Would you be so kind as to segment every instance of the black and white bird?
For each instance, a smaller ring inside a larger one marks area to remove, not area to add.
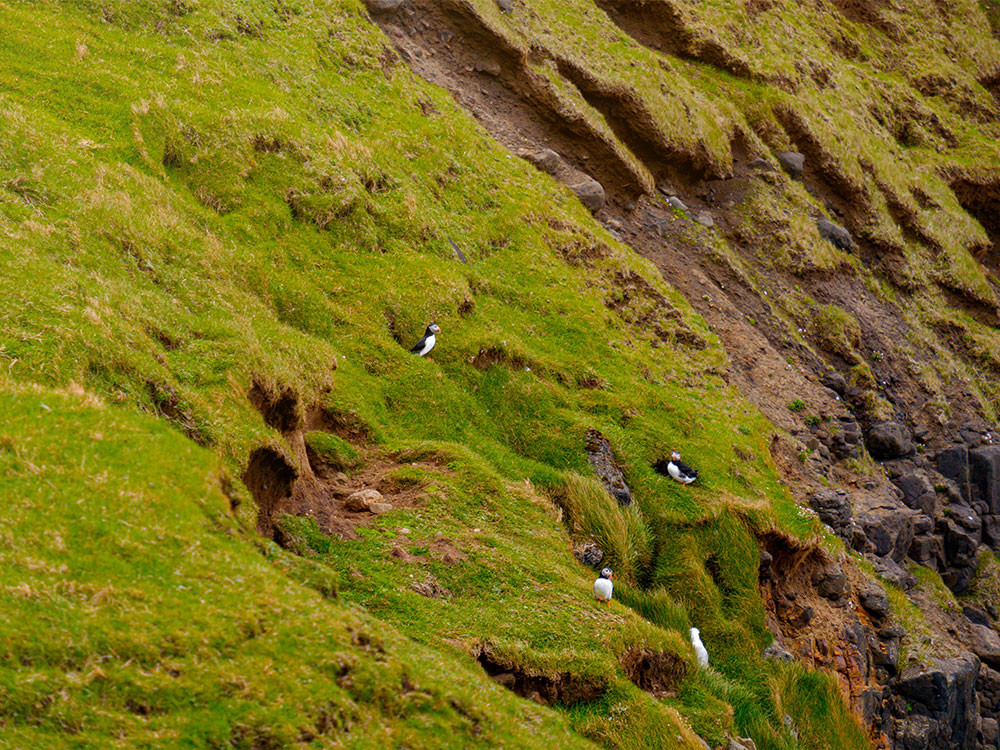
[[[708,653],[700,637],[700,632],[698,628],[692,627],[690,630],[690,638],[700,666],[704,667],[708,666],[709,661],[708,657]]]
[[[659,460],[653,468],[662,475],[667,476],[683,484],[689,484],[695,481],[698,477],[698,472],[680,460],[680,454],[675,451],[671,453],[670,461]]]
[[[593,587],[594,592],[597,599],[598,603],[605,603],[609,604],[611,600],[613,591],[613,585],[611,579],[613,574],[611,568],[604,568],[601,572],[600,577],[595,580]]]
[[[420,356],[425,356],[433,349],[436,343],[436,335],[441,330],[436,323],[431,323],[426,329],[424,336],[410,349],[410,353],[414,353]]]

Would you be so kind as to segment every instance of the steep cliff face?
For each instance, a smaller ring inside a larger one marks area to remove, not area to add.
[[[779,428],[771,448],[800,499],[884,578],[920,600],[905,566],[915,563],[937,572],[954,594],[966,593],[984,556],[1000,544],[997,515],[1000,477],[996,431],[997,273],[1000,179],[998,78],[1000,50],[981,8],[972,3],[748,3],[744,5],[620,0],[565,2],[409,1],[370,9],[403,60],[422,77],[445,88],[503,145],[570,187],[615,237],[652,261],[717,333],[731,363],[725,376]],[[900,747],[970,747],[993,742],[993,724],[980,733],[980,701],[975,686],[984,635],[962,614],[953,613],[927,632],[951,660],[900,663],[900,639],[915,641],[886,610],[873,615],[864,605],[864,577],[854,564],[764,546],[769,558],[763,585],[775,632],[798,658],[838,672],[843,688],[880,743]]]
[[[0,561],[5,573],[0,731],[15,746],[144,745],[281,747],[342,745],[734,748],[995,747],[1000,696],[1000,576],[990,550],[1000,545],[1000,474],[996,422],[1000,48],[989,25],[996,8],[967,2],[674,2],[666,0],[126,0],[8,4],[0,46],[0,444]],[[684,487],[656,468],[675,449],[701,473]],[[590,597],[595,568],[614,568],[615,603],[599,608]],[[443,329],[428,358],[408,351],[432,319]],[[710,661],[699,665],[688,636],[699,627]]]

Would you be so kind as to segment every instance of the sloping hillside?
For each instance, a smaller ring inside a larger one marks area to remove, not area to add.
[[[997,88],[1000,46],[990,35],[990,6],[909,2],[895,6],[637,2],[197,0],[95,2],[5,3],[0,49],[0,434],[4,587],[0,742],[11,747],[726,747],[732,741],[759,748],[976,746],[989,742],[994,591],[992,480],[975,466],[996,411]],[[697,483],[681,487],[653,469],[674,448],[701,471]],[[591,565],[613,567],[616,601],[606,609],[593,602]],[[963,429],[969,436],[963,486],[939,461]],[[950,680],[944,709],[918,690],[938,673]],[[442,328],[426,359],[407,351],[433,320]],[[906,431],[909,450],[881,451],[886,422]],[[699,668],[687,635],[700,627],[711,665]],[[966,619],[953,592],[967,596],[985,622]]]

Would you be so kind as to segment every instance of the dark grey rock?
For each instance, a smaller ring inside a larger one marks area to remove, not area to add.
[[[895,747],[905,750],[926,750],[932,747],[937,747],[936,743],[939,732],[938,722],[924,715],[914,715],[900,722],[898,732],[898,740]]]
[[[583,205],[592,212],[596,212],[604,205],[605,199],[605,191],[602,185],[595,179],[587,175],[582,175],[581,179],[568,183],[568,187],[575,193]]]
[[[886,497],[882,499],[878,504],[856,515],[856,520],[862,528],[876,555],[881,557],[888,556],[898,562],[905,558],[914,537],[913,519],[918,515],[895,498]]]
[[[695,217],[696,222],[706,227],[711,228],[715,226],[715,222],[711,213],[703,210],[704,211],[699,211]]]
[[[927,535],[915,536],[912,542],[908,554],[910,558],[919,563],[936,570],[938,567],[938,561],[944,558],[943,544],[940,537],[928,534]]]
[[[969,452],[969,470],[972,499],[983,502],[988,505],[990,513],[1000,514],[1000,445],[990,445],[977,448]]]
[[[883,459],[895,458],[909,454],[914,450],[909,430],[903,424],[893,421],[888,421],[875,425],[869,432],[867,443],[869,450],[873,457]]]
[[[810,496],[808,501],[810,506],[817,514],[821,521],[829,526],[840,536],[846,529],[851,519],[852,511],[849,498],[845,490],[821,489],[816,491]]]
[[[615,459],[609,442],[597,430],[589,430],[587,434],[586,445],[589,460],[595,471],[609,493],[622,505],[630,505],[632,501],[630,490],[624,478],[624,474]]]
[[[981,541],[981,527],[968,528],[965,512],[950,517],[945,524],[945,534],[944,539],[945,555],[949,565],[958,568],[974,566],[977,550]],[[973,513],[969,509],[967,513]]]
[[[838,372],[830,370],[826,372],[821,376],[820,381],[822,385],[834,391],[838,394],[842,396],[846,393],[848,386],[846,379]]]
[[[973,624],[982,625],[987,627],[991,627],[991,622],[987,613],[983,610],[973,605],[965,605],[963,608],[963,613]]]
[[[513,7],[512,0],[496,0],[497,5],[500,10],[504,13],[510,13]]]
[[[868,648],[874,666],[883,668],[890,674],[895,674],[898,668],[899,653],[901,637],[894,634],[888,637],[882,637],[870,632]]]
[[[820,236],[832,243],[839,249],[847,251],[851,250],[854,246],[853,237],[847,229],[826,219],[820,218],[816,222]]]
[[[796,152],[780,152],[775,155],[779,163],[785,170],[788,174],[794,178],[800,177],[804,167],[805,158],[803,154]]]
[[[894,560],[890,557],[881,557],[867,553],[865,557],[872,565],[876,573],[893,585],[903,589],[908,590],[916,585],[917,581],[915,577],[904,569]]]
[[[983,541],[994,550],[1000,549],[1000,515],[989,514],[982,516],[983,526]]]
[[[869,583],[860,591],[859,598],[862,605],[875,619],[880,620],[888,617],[891,612],[891,606],[885,591],[882,587],[874,583]]]
[[[680,211],[689,216],[689,210],[685,203],[675,196],[670,196],[667,201],[670,206],[676,210]]]
[[[969,498],[969,455],[967,446],[963,444],[957,444],[948,447],[939,452],[937,456],[937,468],[941,475],[953,481],[957,486],[961,496],[967,499]]]
[[[986,625],[972,624],[969,627],[972,634],[972,638],[969,644],[975,654],[992,668],[1000,668],[1000,634]]]
[[[835,600],[844,596],[850,589],[849,581],[841,565],[833,562],[813,577],[813,583],[820,596]]]
[[[604,552],[598,545],[592,542],[586,542],[580,544],[574,545],[573,552],[574,557],[582,563],[593,568],[598,568],[604,558]]]
[[[910,508],[919,508],[918,499],[926,493],[934,493],[934,487],[924,471],[916,471],[904,474],[894,480],[894,484],[902,491],[904,501]]]
[[[898,679],[897,688],[900,695],[914,705],[914,711],[917,715],[907,719],[903,726],[909,727],[916,718],[929,719],[935,723],[937,732],[916,738],[923,743],[920,748],[962,748],[974,746],[976,735],[979,729],[979,707],[975,690],[976,678],[980,665],[978,658],[971,654],[956,659],[934,660],[927,666],[919,664],[910,664],[903,669]],[[914,745],[904,744],[908,748]]]

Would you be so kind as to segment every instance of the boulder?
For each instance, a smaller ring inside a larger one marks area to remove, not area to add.
[[[858,514],[856,518],[876,555],[880,557],[888,556],[898,562],[904,559],[909,550],[914,537],[913,519],[919,515],[894,498],[885,497],[878,504]]]
[[[849,592],[850,586],[848,579],[841,565],[833,562],[813,577],[813,583],[819,595],[832,600],[839,599]]]
[[[906,473],[893,480],[895,485],[903,492],[903,500],[910,508],[919,508],[918,499],[923,495],[927,493],[934,493],[934,487],[928,478],[925,472],[918,470]]]
[[[506,13],[510,13],[513,7],[512,0],[496,0],[496,3],[501,12]]]
[[[905,590],[908,590],[916,585],[917,581],[915,577],[904,569],[895,561],[890,557],[880,557],[870,554],[866,554],[865,557],[872,565],[876,573],[889,582],[894,585]]]
[[[853,237],[847,229],[826,219],[821,218],[816,221],[817,228],[820,236],[832,243],[839,249],[846,251],[851,250],[854,246]]]
[[[925,742],[920,748],[937,748],[970,747],[974,745],[979,726],[978,702],[975,690],[977,674],[980,666],[979,659],[970,654],[955,659],[931,660],[929,665],[914,663],[905,667],[900,674],[897,685],[898,693],[910,703],[916,716],[907,719],[906,726],[914,719],[922,717],[934,721],[936,730],[920,740]]]
[[[575,193],[583,205],[592,212],[596,212],[604,205],[605,199],[605,191],[602,185],[596,180],[588,175],[580,173],[580,178],[575,181],[568,183],[568,187]]]
[[[843,535],[851,520],[852,512],[849,497],[845,491],[824,488],[814,492],[808,499],[809,506],[814,510],[821,521],[829,526],[839,535]]]
[[[667,201],[670,206],[676,210],[680,211],[686,215],[689,215],[689,210],[685,203],[681,199],[676,196],[670,196]]]
[[[842,396],[846,393],[848,386],[846,379],[838,372],[832,370],[826,372],[821,376],[820,381],[822,385],[832,390]]]
[[[609,442],[597,430],[589,430],[587,434],[586,445],[589,460],[599,478],[609,493],[622,505],[630,505],[632,501],[630,490],[624,478],[624,474],[616,461]]]
[[[594,213],[603,206],[605,199],[605,192],[603,186],[591,176],[569,165],[558,153],[548,148],[520,149],[517,154],[571,189],[585,206]]]
[[[860,592],[859,598],[862,605],[874,619],[881,620],[887,617],[891,614],[891,606],[885,591],[882,587],[874,583],[867,583]]]
[[[937,456],[937,469],[942,476],[955,482],[963,498],[969,499],[969,454],[967,446],[963,444],[954,444],[940,451]]]
[[[714,218],[710,212],[704,210],[698,212],[695,217],[696,222],[706,227],[711,228],[715,226]]]
[[[781,152],[776,154],[776,158],[784,170],[791,176],[796,179],[800,177],[803,171],[805,158],[803,154],[796,152]]]
[[[873,666],[884,668],[889,674],[895,674],[898,666],[901,636],[893,632],[888,635],[870,633],[868,648],[872,661]]]
[[[991,667],[995,669],[1000,667],[1000,635],[994,630],[987,626],[978,624],[971,624],[969,627],[972,634],[972,638],[969,644],[975,654]]]
[[[348,496],[345,502],[345,506],[349,511],[358,512],[368,511],[373,503],[381,503],[384,498],[380,492],[371,488],[367,488],[359,491],[355,492]]]
[[[582,563],[593,568],[598,568],[604,557],[604,552],[598,545],[592,542],[579,543],[573,547],[573,556]]]
[[[912,452],[913,446],[909,431],[903,424],[893,421],[887,421],[876,425],[869,431],[867,443],[869,450],[873,457],[881,459],[891,459],[906,455]]]
[[[991,626],[991,622],[986,612],[978,607],[971,605],[965,605],[963,608],[963,613],[972,623],[989,627]]]
[[[372,502],[368,508],[371,513],[376,514],[383,514],[391,511],[393,507],[390,503],[380,502]]]
[[[946,522],[944,542],[946,560],[950,566],[959,567],[971,566],[975,564],[976,552],[983,536],[978,518],[971,509],[953,506],[953,512]],[[971,523],[972,518],[976,521],[975,525]]]
[[[972,499],[985,503],[989,508],[989,512],[993,514],[1000,514],[1000,445],[991,445],[977,448],[969,452],[969,475]]]

